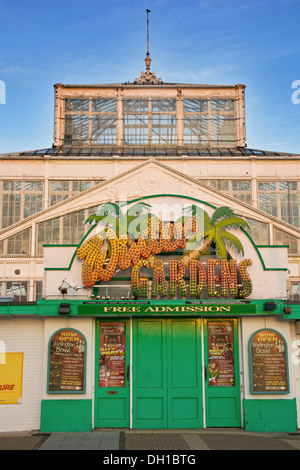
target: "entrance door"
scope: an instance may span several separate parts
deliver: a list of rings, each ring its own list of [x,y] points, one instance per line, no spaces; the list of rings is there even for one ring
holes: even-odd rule
[[[204,345],[205,377],[206,427],[241,427],[241,413],[240,392],[239,369],[238,341],[237,320],[231,319],[204,319]]]
[[[133,327],[133,428],[199,428],[203,426],[201,349],[200,326],[200,319],[140,319],[134,320]]]
[[[130,348],[130,329],[128,320],[96,321],[96,356],[95,379],[95,410],[94,427],[129,427],[130,423],[130,379],[129,370]]]

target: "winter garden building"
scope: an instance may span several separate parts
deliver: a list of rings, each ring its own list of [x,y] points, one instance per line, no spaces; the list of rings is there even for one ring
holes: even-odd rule
[[[133,82],[96,85],[55,85],[54,143],[51,148],[0,155],[0,432],[37,429],[45,432],[87,430],[100,427],[167,428],[240,427],[250,430],[294,432],[300,423],[299,353],[300,211],[300,155],[247,148],[245,136],[245,85],[226,86],[165,83],[151,71],[146,61],[147,69]]]

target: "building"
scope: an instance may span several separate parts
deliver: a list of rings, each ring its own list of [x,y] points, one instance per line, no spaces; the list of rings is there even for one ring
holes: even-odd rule
[[[146,71],[132,83],[92,85],[55,85],[54,142],[52,148],[0,155],[0,295],[0,431],[39,429],[44,432],[89,430],[99,427],[166,428],[241,427],[249,430],[294,432],[300,423],[300,397],[298,364],[299,325],[300,155],[247,148],[245,136],[245,85],[222,86],[165,83],[150,70],[150,56],[147,52]]]

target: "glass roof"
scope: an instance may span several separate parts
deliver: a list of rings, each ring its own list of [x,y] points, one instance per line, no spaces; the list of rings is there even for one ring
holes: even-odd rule
[[[101,157],[110,156],[123,156],[128,157],[133,156],[148,157],[180,157],[184,156],[191,157],[228,157],[271,156],[286,156],[294,154],[264,150],[253,149],[245,147],[225,148],[184,147],[175,147],[171,148],[157,147],[118,147],[114,146],[92,147],[72,147],[62,146],[30,151],[26,151],[10,154],[16,156],[42,156],[47,155],[55,157],[64,156],[76,156],[80,157],[87,156],[97,156]]]

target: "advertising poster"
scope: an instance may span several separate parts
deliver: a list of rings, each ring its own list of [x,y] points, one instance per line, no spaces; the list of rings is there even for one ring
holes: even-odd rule
[[[209,386],[224,387],[230,387],[235,385],[234,361],[233,340],[233,323],[229,321],[220,322],[208,321],[208,348],[209,370]]]
[[[100,353],[99,376],[99,387],[125,387],[125,322],[103,322],[100,326]]]
[[[0,365],[0,405],[7,404],[22,404],[22,391],[23,369],[23,353],[2,353],[3,356]]]
[[[257,332],[253,335],[250,341],[251,375],[251,393],[288,393],[287,355],[286,346],[284,339],[277,331],[265,329]]]
[[[50,343],[49,360],[48,392],[65,393],[80,393],[84,392],[85,388],[85,339],[78,331],[70,329],[59,330],[52,338]]]

